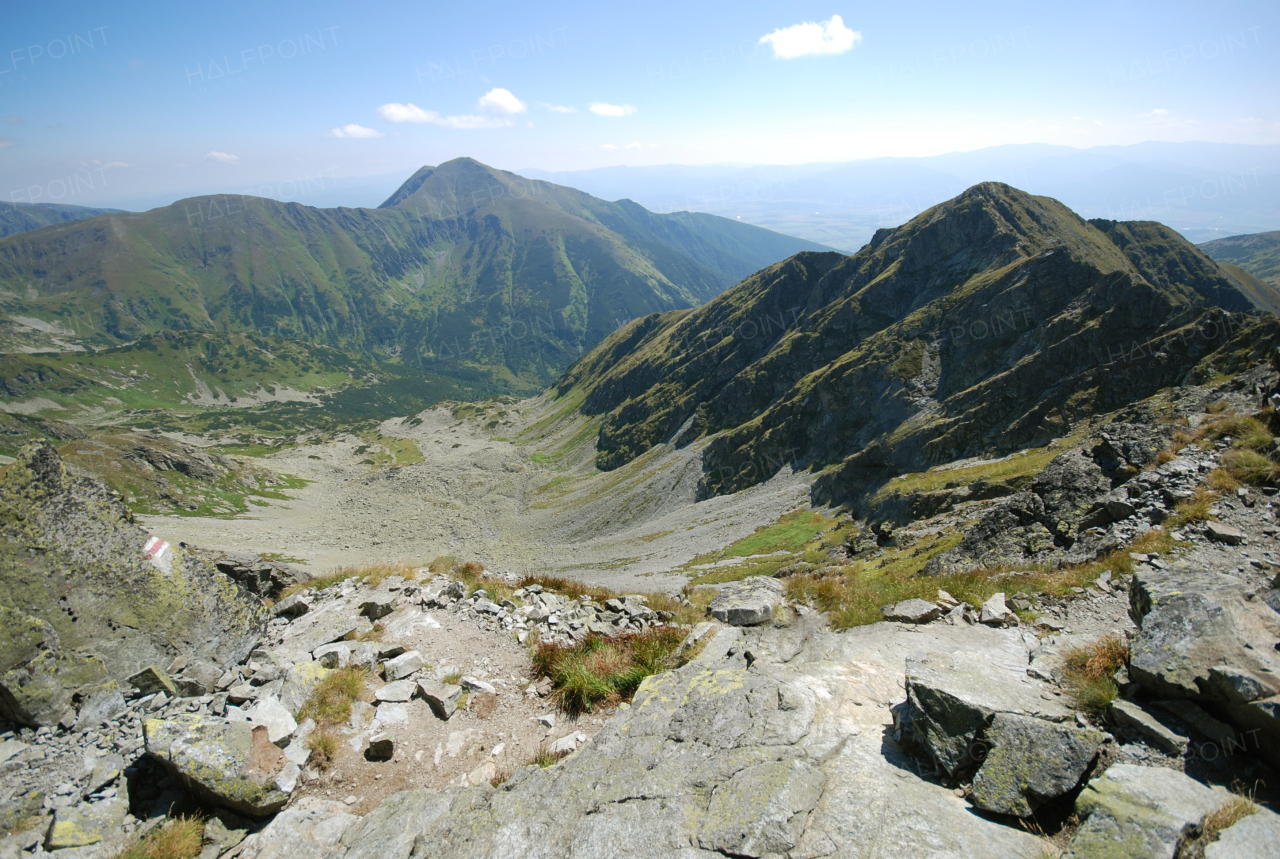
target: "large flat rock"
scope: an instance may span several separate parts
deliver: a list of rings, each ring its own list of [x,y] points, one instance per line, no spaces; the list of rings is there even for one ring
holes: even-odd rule
[[[202,715],[188,714],[166,719],[149,719],[144,724],[146,752],[182,778],[188,788],[238,813],[259,817],[274,813],[283,807],[289,796],[275,785],[276,778],[287,762],[283,752],[271,742],[266,726]]]

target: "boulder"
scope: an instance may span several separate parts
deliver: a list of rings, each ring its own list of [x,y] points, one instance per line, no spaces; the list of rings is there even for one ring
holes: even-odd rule
[[[389,683],[409,677],[421,669],[424,663],[420,653],[414,650],[402,654],[382,663],[382,672],[384,677]]]
[[[1274,764],[1280,764],[1280,682],[1275,679],[1280,673],[1280,617],[1261,600],[1250,599],[1245,582],[1235,576],[1211,572],[1180,563],[1172,569],[1138,568],[1130,587],[1131,613],[1140,629],[1131,644],[1130,677],[1158,699],[1187,699],[1211,703],[1216,718],[1224,720],[1241,733],[1255,732],[1260,753]]]
[[[298,617],[309,612],[311,608],[312,595],[304,592],[300,592],[291,595],[277,602],[271,609],[274,616]]]
[[[429,680],[419,680],[417,685],[420,693],[430,706],[436,717],[442,720],[448,720],[456,711],[462,692],[461,686],[441,683]]]
[[[1017,625],[1018,621],[1016,613],[1006,605],[1005,593],[997,593],[983,603],[980,615],[980,623],[996,626]]]
[[[1244,542],[1246,534],[1235,527],[1224,523],[1213,521],[1207,521],[1204,527],[1206,535],[1216,541],[1229,545],[1238,545]]]
[[[912,624],[920,624],[927,623],[940,617],[943,610],[939,605],[920,599],[909,599],[883,608],[882,613],[886,620]]]
[[[712,600],[708,607],[708,614],[721,622],[736,626],[754,626],[772,622],[777,608],[784,603],[781,583],[770,577],[753,576],[740,581],[725,585]]]
[[[83,847],[112,839],[120,835],[122,825],[129,809],[127,798],[117,796],[92,803],[79,803],[56,812],[44,846],[49,850]]]
[[[1219,833],[1218,841],[1207,844],[1204,850],[1204,859],[1243,859],[1247,857],[1261,859],[1280,859],[1280,816],[1268,809],[1259,807],[1255,812]]]
[[[498,691],[493,685],[489,683],[470,676],[465,676],[460,679],[460,684],[463,689],[469,692],[497,695]]]
[[[1149,712],[1135,703],[1122,699],[1117,699],[1108,706],[1109,715],[1115,724],[1136,734],[1151,745],[1170,755],[1180,757],[1185,753],[1190,739],[1170,728]]]
[[[331,669],[346,667],[351,662],[352,650],[350,646],[344,643],[334,643],[325,645],[315,650],[312,654],[316,662],[325,667]]]
[[[273,598],[289,587],[307,581],[311,576],[305,572],[282,562],[247,553],[223,552],[200,552],[215,564],[219,570],[234,580],[251,593],[263,598]]]
[[[1102,469],[1084,450],[1071,450],[1058,455],[1032,480],[1031,490],[1042,499],[1047,516],[1051,521],[1060,520],[1075,523],[1089,510],[1096,498],[1111,491],[1111,482]]]
[[[145,745],[147,754],[181,777],[186,785],[218,804],[244,815],[259,817],[275,814],[286,802],[289,797],[275,785],[275,779],[287,761],[283,753],[271,740],[266,726],[194,714],[185,714],[168,719],[150,719],[144,722]]]
[[[1083,821],[1061,859],[1153,859],[1157,857],[1173,857],[1184,830],[1197,824],[1231,797],[1223,788],[1210,788],[1179,772],[1169,769],[1117,763],[1089,783],[1076,801],[1076,812]]]
[[[1096,758],[1098,750],[1106,736],[1100,731],[1007,713],[996,713],[981,740],[987,749],[984,759],[972,782],[973,805],[986,811],[1022,817],[1030,816],[1039,806],[1074,790]]]
[[[126,682],[137,690],[139,695],[147,695],[163,691],[171,698],[178,696],[176,688],[168,675],[157,666],[151,664],[128,678]]]
[[[113,685],[93,693],[80,707],[73,729],[77,732],[83,732],[94,728],[111,719],[126,709],[126,703],[119,688]]]
[[[908,727],[907,740],[920,748],[950,777],[955,778],[975,769],[982,763],[987,747],[978,741],[997,713],[1039,717],[1058,722],[1067,720],[1072,713],[1051,693],[1052,687],[1025,674],[1025,665],[1003,664],[981,654],[957,651],[950,653],[928,653],[907,658],[905,720]]]
[[[320,661],[307,660],[294,665],[284,674],[284,680],[279,692],[279,700],[289,712],[296,713],[301,709],[317,684],[331,671]]]
[[[394,611],[400,597],[399,593],[383,592],[378,592],[366,598],[359,606],[359,613],[371,620],[377,620],[390,614]]]

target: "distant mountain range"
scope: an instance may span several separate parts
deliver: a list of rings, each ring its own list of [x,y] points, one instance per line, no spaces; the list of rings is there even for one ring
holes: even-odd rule
[[[1235,236],[1217,240],[1200,245],[1202,250],[1221,264],[1237,266],[1280,289],[1280,230],[1259,234]]]
[[[643,317],[607,339],[566,373],[555,391],[600,421],[597,464],[607,470],[625,465],[657,444],[704,443],[702,494],[724,494],[767,479],[786,465],[819,471],[816,500],[849,500],[899,474],[970,456],[998,454],[1047,443],[1083,417],[1117,409],[1185,380],[1200,366],[1207,372],[1264,355],[1280,334],[1280,306],[1280,290],[1232,265],[1221,266],[1169,228],[1154,222],[1085,221],[1058,201],[988,181],[925,211],[897,229],[881,229],[858,254],[803,253],[764,269],[702,307]]]
[[[417,171],[378,209],[323,209],[253,197],[219,195],[189,199],[143,213],[111,213],[0,238],[0,309],[8,320],[0,335],[7,351],[109,347],[166,330],[270,335],[322,344],[353,356],[352,366],[376,360],[425,376],[465,381],[481,393],[530,393],[544,388],[584,351],[635,317],[699,305],[763,266],[819,245],[713,215],[683,213],[657,215],[630,201],[608,203],[576,190],[517,176],[465,158]]]
[[[1083,149],[1043,144],[1017,144],[918,158],[879,158],[836,163],[793,165],[676,165],[604,168],[562,172],[523,170],[524,174],[568,185],[606,199],[628,197],[655,211],[687,210],[708,212],[742,220],[853,252],[867,242],[878,228],[899,226],[919,212],[952,197],[980,181],[998,181],[1059,200],[1086,217],[1161,221],[1195,242],[1280,228],[1280,145],[1150,142]]]
[[[119,209],[95,208],[58,204],[0,203],[0,238],[53,224],[73,221],[119,211]]]

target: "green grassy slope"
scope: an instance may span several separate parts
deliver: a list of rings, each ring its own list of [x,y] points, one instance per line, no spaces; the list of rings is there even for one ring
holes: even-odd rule
[[[655,215],[657,227],[647,226],[644,209],[602,202],[571,189],[539,183],[536,195],[513,191],[522,180],[465,158],[429,170],[393,208],[324,210],[252,197],[222,196],[194,198],[145,213],[118,213],[0,239],[0,313],[50,325],[85,347],[106,347],[165,330],[269,334],[324,344],[363,359],[395,362],[424,374],[517,393],[540,390],[585,350],[633,317],[696,305],[726,288],[758,263],[768,262],[808,244],[716,218],[688,223]]]

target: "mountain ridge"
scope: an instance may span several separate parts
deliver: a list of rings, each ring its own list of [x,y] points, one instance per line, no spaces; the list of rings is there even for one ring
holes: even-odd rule
[[[811,244],[719,218],[652,216],[643,209],[597,201],[577,191],[539,183],[543,201],[498,192],[520,178],[493,170],[466,158],[415,172],[396,206],[377,209],[320,209],[261,198],[224,195],[188,199],[146,213],[114,213],[0,239],[0,311],[52,327],[86,346],[110,346],[164,330],[241,331],[309,339],[358,354],[460,379],[482,379],[499,391],[530,392],[544,388],[572,360],[626,320],[652,312],[693,306],[719,293],[773,255],[779,258]],[[38,348],[24,328],[24,348]]]
[[[602,469],[618,468],[655,444],[705,442],[701,491],[706,496],[730,492],[767,478],[786,465],[823,471],[814,487],[816,501],[849,497],[886,476],[968,456],[1046,443],[1080,417],[1121,406],[1176,381],[1188,368],[1252,326],[1274,327],[1274,317],[1259,318],[1250,292],[1260,289],[1272,304],[1280,293],[1253,278],[1245,285],[1167,227],[1153,222],[1086,221],[1055,200],[1026,194],[1002,183],[982,183],[893,230],[881,230],[853,257],[804,253],[765,269],[698,309],[642,320],[612,336],[568,370],[554,393],[582,397],[582,412],[600,419],[597,462]]]

